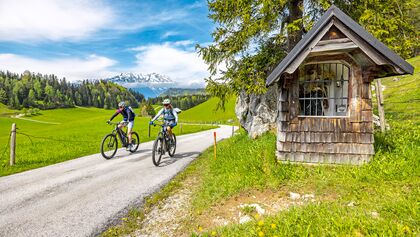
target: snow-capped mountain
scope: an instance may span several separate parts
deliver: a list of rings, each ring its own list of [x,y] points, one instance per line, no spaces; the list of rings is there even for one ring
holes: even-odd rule
[[[173,87],[177,84],[167,76],[156,73],[145,74],[127,73],[122,73],[118,75],[110,78],[104,79],[104,80],[113,82],[121,85],[127,88],[129,88],[141,93],[147,98],[151,97],[155,97],[159,95],[171,87]]]

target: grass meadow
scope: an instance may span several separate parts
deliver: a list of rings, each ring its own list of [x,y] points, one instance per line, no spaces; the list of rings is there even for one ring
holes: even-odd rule
[[[111,132],[113,127],[105,123],[115,111],[113,110],[108,110],[93,108],[85,108],[81,107],[77,108],[49,110],[40,111],[40,114],[35,116],[26,116],[21,119],[11,118],[9,114],[19,113],[19,111],[8,110],[6,106],[0,105],[0,113],[0,148],[0,176],[3,176],[68,160],[91,154],[99,153],[101,140],[106,134]],[[154,139],[158,131],[159,127],[152,127],[150,139],[148,136],[148,126],[149,118],[138,117],[135,121],[135,131],[139,133],[141,143]],[[12,123],[16,123],[18,127],[16,157],[16,165],[9,167],[9,148],[8,143]],[[214,128],[211,126],[182,125],[182,134],[196,132],[207,129]],[[181,135],[180,126],[175,127],[175,134]],[[114,121],[122,120],[121,116],[114,118]],[[22,133],[36,137],[29,138]],[[180,121],[182,121],[182,115],[180,115]]]
[[[225,123],[231,120],[236,120],[235,112],[234,107],[235,107],[236,97],[231,97],[225,104],[225,108],[224,112],[222,109],[217,110],[217,106],[219,99],[214,97],[188,110],[182,112],[183,121],[194,123]]]
[[[409,60],[416,68],[414,75],[387,78],[383,79],[386,117],[391,129],[385,133],[375,132],[375,155],[370,163],[360,166],[341,165],[335,166],[314,166],[279,163],[275,156],[276,135],[268,133],[254,140],[249,138],[243,131],[239,134],[218,144],[217,159],[213,159],[213,149],[209,149],[159,192],[148,198],[144,210],[134,209],[121,225],[109,229],[103,236],[124,236],[141,227],[141,220],[153,206],[159,206],[160,201],[170,196],[185,185],[193,191],[187,218],[181,222],[181,229],[185,232],[189,232],[194,236],[356,236],[419,236],[420,232],[420,116],[420,78],[419,74],[420,57]],[[251,221],[245,224],[232,224],[222,227],[215,227],[212,218],[219,218],[219,212],[233,207],[228,204],[244,197],[249,198],[256,193],[267,194],[274,194],[289,201],[289,192],[314,194],[317,201],[290,207],[269,216],[254,215]],[[199,180],[198,185],[191,187],[183,182],[189,177]],[[254,203],[258,203],[259,199],[252,199]]]

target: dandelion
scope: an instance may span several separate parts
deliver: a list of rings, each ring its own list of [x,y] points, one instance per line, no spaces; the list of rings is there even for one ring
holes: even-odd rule
[[[260,217],[261,216],[257,213],[257,215],[256,213],[254,217],[256,218],[254,219],[259,219]]]
[[[259,226],[263,226],[264,225],[264,221],[262,220],[261,219],[258,223]]]
[[[272,229],[275,229],[276,228],[276,224],[272,223],[271,226]]]
[[[200,225],[198,228],[198,231],[202,232],[203,230],[203,229]]]
[[[216,231],[212,231],[211,234],[211,236],[216,236],[217,235]]]
[[[264,232],[260,231],[258,234],[259,237],[263,237],[264,236]]]

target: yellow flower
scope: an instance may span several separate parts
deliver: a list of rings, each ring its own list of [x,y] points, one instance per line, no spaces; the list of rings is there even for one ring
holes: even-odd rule
[[[410,228],[406,225],[406,226],[403,227],[402,230],[404,233],[405,234],[407,234],[411,232]]]
[[[275,229],[276,228],[276,224],[272,223],[271,226],[272,229]]]
[[[200,232],[204,230],[203,229],[200,225],[198,228],[198,229]]]
[[[216,236],[217,235],[216,231],[212,231],[211,234],[212,236]]]
[[[259,214],[255,214],[254,218],[255,216],[255,219],[259,219],[260,215]]]
[[[259,226],[263,226],[264,225],[264,221],[262,220],[261,219],[258,223]]]
[[[264,236],[264,232],[260,231],[258,234],[258,236],[263,237]]]

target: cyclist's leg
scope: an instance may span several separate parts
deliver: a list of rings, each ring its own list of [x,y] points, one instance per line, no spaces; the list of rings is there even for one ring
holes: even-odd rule
[[[128,143],[131,144],[132,144],[132,130],[134,125],[134,121],[130,121],[132,122],[128,122],[127,129]]]

